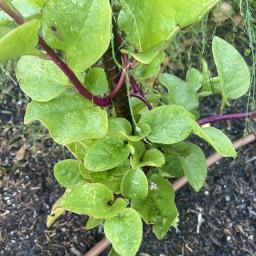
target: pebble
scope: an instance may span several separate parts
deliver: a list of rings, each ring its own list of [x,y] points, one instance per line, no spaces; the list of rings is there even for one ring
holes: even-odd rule
[[[231,200],[230,196],[228,195],[225,196],[225,201],[228,202]]]

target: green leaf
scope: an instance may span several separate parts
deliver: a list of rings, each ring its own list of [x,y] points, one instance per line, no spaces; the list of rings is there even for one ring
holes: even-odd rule
[[[152,149],[148,149],[144,154],[142,160],[143,166],[147,166],[160,167],[164,165],[165,163],[165,158],[163,153],[159,150],[155,148],[150,148]]]
[[[7,1],[12,4],[11,5],[17,9],[22,16],[27,19],[31,18],[33,16],[40,14],[41,10],[35,2],[36,0],[14,0],[12,1]],[[12,19],[9,15],[2,11],[0,11],[0,23],[6,21],[12,21]],[[38,0],[39,1],[41,0]]]
[[[183,108],[179,106],[174,105],[164,106],[157,107],[147,113],[143,113],[140,122],[144,122],[149,124],[151,128],[151,134],[147,137],[150,141],[154,143],[171,144],[177,143],[187,138],[190,134],[192,130],[192,120],[189,113]]]
[[[176,26],[175,20],[173,18],[174,13],[173,6],[171,2],[167,0],[151,0],[145,1],[129,0],[121,1],[122,7],[118,19],[119,29],[125,32],[127,39],[129,43],[134,45],[139,52],[146,51],[162,42],[167,40],[172,33]]]
[[[203,74],[198,70],[194,68],[191,68],[187,71],[186,76],[186,80],[188,84],[188,86],[194,90],[196,92],[202,87],[203,81]]]
[[[196,192],[199,192],[203,186],[207,176],[207,172],[206,161],[204,154],[200,147],[191,143],[186,144],[190,150],[189,154],[185,156],[180,156],[180,160],[186,177],[187,177],[189,183],[193,188]]]
[[[177,24],[182,28],[184,28],[194,23],[196,23],[200,21],[210,9],[214,7],[219,1],[220,0],[189,0],[191,1],[183,0],[172,0],[170,1],[174,11],[175,11],[175,19]]]
[[[99,172],[109,170],[119,165],[127,159],[130,153],[129,146],[122,141],[123,140],[118,137],[105,137],[99,140],[98,140],[94,143],[91,146],[88,150],[84,158],[84,164],[87,169],[94,172]]]
[[[124,131],[120,131],[120,135],[121,134],[130,141],[139,141],[143,139],[150,134],[151,130],[150,126],[148,124],[144,123],[140,123],[136,125],[135,130],[135,135],[129,135]]]
[[[148,183],[146,175],[144,173],[141,169],[136,169],[138,170],[131,170],[126,173],[121,184],[121,193],[125,198],[134,199],[144,199],[147,197],[148,191]]]
[[[68,78],[64,74],[52,61],[40,59],[40,58],[32,56],[23,56],[19,61],[17,65],[16,71],[16,75],[21,87],[22,91],[34,100],[42,102],[48,101],[58,96],[63,93],[69,83]]]
[[[71,189],[86,183],[86,182],[80,171],[80,167],[81,163],[79,161],[73,160],[69,159],[71,160],[66,160],[58,162],[54,167],[54,175],[59,184],[67,188]]]
[[[149,64],[163,51],[168,47],[169,43],[170,40],[176,35],[179,30],[176,26],[171,35],[169,36],[168,40],[162,42],[156,45],[145,51],[137,53],[138,52],[132,53],[128,52],[124,50],[122,50],[122,52],[131,54],[137,61],[142,63],[145,64]]]
[[[132,156],[130,158],[131,165],[133,169],[135,169],[140,168],[141,164],[141,159],[145,151],[145,143],[144,145],[143,141],[130,141],[129,144],[130,149]]]
[[[165,86],[168,90],[168,99],[171,104],[175,104],[180,105],[190,111],[191,111],[197,108],[199,104],[199,100],[196,91],[185,82],[179,78],[175,76],[165,73],[166,74],[161,74],[159,78],[160,83]]]
[[[151,63],[147,64],[139,64],[134,70],[134,74],[138,79],[142,80],[155,76],[159,73],[161,67],[161,63],[163,62],[165,55],[163,52],[160,52],[152,61]]]
[[[119,14],[118,21],[119,29],[125,32],[127,41],[137,49],[138,53],[132,53],[133,57],[142,63],[149,64],[158,53],[166,48],[168,42],[176,35],[179,28],[183,28],[193,23],[200,21],[203,17],[219,0],[194,0],[190,1],[184,0],[176,1],[178,0],[149,0],[145,1],[129,0],[121,1],[122,8]]]
[[[25,122],[26,124],[35,120],[41,121],[49,130],[51,136],[57,143],[66,145],[76,141],[86,139],[88,140],[101,138],[107,133],[108,125],[107,113],[99,107],[94,106],[92,102],[89,101],[72,89],[68,89],[58,97],[48,102],[44,103],[33,101],[28,105],[25,117]]]
[[[175,205],[174,198],[174,193],[170,183],[163,178],[157,174],[153,174],[148,178],[149,186],[149,190],[148,197],[144,200],[132,200],[132,207],[139,212],[142,216],[146,223],[153,224],[153,231],[159,239],[164,238],[170,227],[175,224],[177,219],[178,213]]]
[[[120,192],[120,188],[123,177],[125,174],[130,168],[130,164],[128,158],[125,162],[118,166],[113,169],[107,171],[99,172],[89,172],[90,178],[94,183],[100,183],[106,186],[113,192],[117,194],[121,193]]]
[[[64,0],[60,1],[56,0],[48,0],[43,11],[43,35],[47,43],[52,47],[61,50],[65,52],[68,64],[77,71],[84,71],[92,65],[102,56],[109,46],[111,31],[111,10],[109,0],[98,0],[76,1]]]
[[[108,255],[109,256],[119,256],[121,255],[116,252],[115,251],[112,247]]]
[[[93,145],[94,141],[92,140],[80,140],[82,141],[77,141],[67,145],[68,148],[72,153],[78,160],[83,160],[85,155],[89,148],[92,143]]]
[[[19,57],[23,55],[37,55],[38,51],[35,46],[37,45],[38,39],[38,31],[40,27],[40,22],[37,20],[31,20],[13,30],[0,39],[0,61],[6,60],[12,58]]]
[[[116,216],[112,218],[105,221],[104,227],[104,231],[107,238],[112,244],[115,251],[122,256],[135,256],[140,246],[142,239],[142,222],[140,217],[138,213],[134,210],[130,208],[127,208],[120,213]]]
[[[128,120],[124,118],[110,118],[109,120],[109,124],[108,135],[111,136],[111,135],[115,136],[117,134],[122,134],[122,133],[130,135],[132,132],[132,126]]]
[[[131,165],[133,169],[135,169],[140,168],[145,166],[160,167],[164,165],[165,163],[165,158],[163,153],[157,149],[155,148],[151,148],[145,151],[145,146],[138,151],[139,152],[136,151],[134,156],[131,157]]]
[[[110,189],[105,186],[101,184],[95,183],[88,183],[81,186],[76,187],[70,191],[60,200],[59,204],[64,208],[69,211],[79,214],[84,214],[98,218],[110,218],[114,216],[123,210],[126,206],[126,201],[122,199],[117,199],[111,206],[110,203],[114,200],[114,196]]]
[[[88,230],[92,229],[102,224],[103,224],[103,220],[102,219],[92,218],[94,217],[89,217],[89,218],[86,224],[85,228]]]
[[[165,164],[161,167],[159,169],[161,176],[170,178],[175,177],[180,177],[184,176],[184,172],[182,167],[178,156],[176,155],[167,153],[166,155],[165,153]]]
[[[234,147],[228,137],[221,131],[220,130],[213,127],[202,128],[197,124],[195,123],[193,127],[193,132],[198,136],[208,142],[221,156],[226,157],[231,157],[235,158],[237,155],[236,151],[235,151]]]
[[[220,80],[221,85],[223,92],[222,92],[224,100],[232,99],[236,99],[242,96],[248,92],[250,85],[250,72],[248,67],[246,63],[238,51],[231,45],[222,39],[215,36],[213,40],[212,48],[213,54]]]
[[[0,25],[0,38],[4,36],[12,30],[13,29],[8,26]]]
[[[107,93],[109,90],[108,85],[108,81],[105,72],[102,68],[97,68],[97,67],[95,68],[91,68],[87,73],[85,76],[85,80],[86,88],[94,95],[101,95]]]
[[[47,1],[48,0],[27,0],[30,2],[35,4],[40,7],[43,7],[44,5]]]

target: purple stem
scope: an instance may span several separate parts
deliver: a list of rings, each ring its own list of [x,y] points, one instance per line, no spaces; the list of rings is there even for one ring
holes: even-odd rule
[[[135,97],[139,99],[143,102],[144,102],[146,106],[147,106],[150,111],[151,109],[152,111],[153,107],[144,95],[140,87],[134,77],[131,75],[129,78],[131,86],[132,86],[133,92],[134,93],[130,93],[130,96]]]
[[[220,121],[229,120],[242,119],[252,117],[256,117],[256,110],[254,110],[254,111],[246,113],[228,114],[226,115],[220,114],[213,116],[207,117],[209,118],[202,119],[198,121],[197,121],[199,125],[203,125],[205,124],[212,123]]]
[[[144,102],[146,106],[147,106],[149,110],[151,110],[154,108],[152,106],[146,98],[140,94],[136,93],[130,93],[131,98],[132,97],[135,97],[139,99],[143,102]]]
[[[110,100],[106,98],[102,98],[92,95],[83,85],[79,80],[73,71],[69,67],[55,52],[44,40],[43,38],[39,36],[38,43],[46,52],[48,56],[63,72],[66,75],[77,90],[78,92],[86,98],[94,102],[98,105],[103,107],[107,106],[111,104]],[[23,16],[16,10],[10,7],[8,3],[6,3],[2,0],[0,0],[0,8],[10,16],[14,21],[20,25],[24,24],[25,20]]]

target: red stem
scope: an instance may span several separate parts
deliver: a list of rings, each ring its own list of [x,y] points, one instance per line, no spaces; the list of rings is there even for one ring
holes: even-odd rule
[[[149,102],[145,97],[138,93],[130,93],[131,98],[132,97],[135,97],[139,99],[143,102],[144,102],[146,106],[147,106],[149,110],[152,110],[153,108],[151,104]]]
[[[98,105],[103,107],[107,106],[111,104],[111,101],[108,99],[95,96],[90,93],[83,85],[79,80],[75,74],[62,59],[60,59],[53,49],[49,47],[47,43],[42,39],[44,38],[39,37],[39,45],[44,49],[51,60],[62,70],[72,83],[75,87],[79,93],[88,99],[94,102]]]
[[[256,117],[256,110],[254,110],[254,111],[246,113],[228,114],[226,115],[220,114],[213,116],[211,116],[207,118],[199,120],[198,123],[200,125],[208,124],[209,123],[213,123],[218,121],[229,120],[242,119],[250,117]]]
[[[111,102],[109,99],[105,98],[98,97],[91,94],[83,85],[79,80],[75,74],[68,66],[54,51],[44,40],[43,38],[39,36],[38,44],[45,50],[48,56],[63,72],[66,75],[77,90],[78,92],[86,98],[94,102],[98,105],[103,107],[107,106],[111,104]],[[14,10],[6,3],[2,0],[0,0],[0,7],[14,20],[19,24],[22,25],[25,21],[24,17],[16,10]]]
[[[143,102],[144,102],[146,106],[147,106],[150,111],[151,109],[152,111],[153,107],[148,100],[144,95],[140,87],[135,78],[131,75],[129,78],[131,86],[132,86],[133,92],[134,93],[130,93],[130,96],[135,97],[139,99]]]

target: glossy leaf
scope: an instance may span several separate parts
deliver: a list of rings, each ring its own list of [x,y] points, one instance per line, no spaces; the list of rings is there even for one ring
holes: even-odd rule
[[[122,10],[120,11],[118,21],[120,30],[124,31],[126,34],[127,40],[137,48],[139,52],[146,51],[162,42],[167,40],[172,33],[176,26],[175,20],[173,18],[174,12],[173,7],[171,2],[166,0],[151,0],[145,1],[129,0],[121,1],[122,6]]]
[[[186,79],[188,86],[194,90],[196,92],[202,87],[203,81],[203,74],[198,70],[194,68],[190,68],[187,72],[186,75]]]
[[[99,107],[94,106],[93,103],[87,100],[76,92],[71,89],[67,90],[58,97],[48,102],[44,103],[33,101],[28,105],[25,117],[25,123],[28,123],[37,120],[41,121],[49,130],[51,136],[58,144],[69,144],[73,142],[85,139],[97,139],[103,137],[107,132],[108,126],[107,113]]]
[[[191,143],[186,144],[190,150],[189,154],[185,156],[180,156],[181,165],[182,165],[184,172],[184,173],[187,178],[189,183],[193,188],[198,193],[203,186],[207,176],[207,172],[206,161],[204,154],[200,147]]]
[[[60,185],[71,189],[86,183],[86,182],[80,171],[80,167],[81,163],[79,161],[73,160],[69,159],[71,160],[64,160],[57,163],[54,167],[54,175]]]
[[[119,14],[118,21],[120,30],[125,32],[128,42],[134,46],[138,51],[140,53],[132,53],[133,57],[143,63],[149,64],[156,56],[156,55],[166,47],[169,40],[175,36],[179,28],[183,28],[193,23],[200,21],[203,17],[219,0],[194,0],[190,1],[184,0],[176,1],[178,0],[149,0],[145,1],[129,0],[121,1],[122,8]]]
[[[121,193],[120,192],[120,189],[121,183],[125,174],[130,168],[130,164],[128,158],[125,162],[118,166],[113,169],[107,171],[99,172],[89,172],[90,178],[94,183],[101,183],[108,187],[111,191],[117,194]]]
[[[157,149],[153,148],[151,148],[143,152],[143,156],[139,154],[137,154],[132,158],[131,163],[131,164],[134,170],[135,169],[140,168],[146,166],[159,167],[163,166],[165,162],[165,158],[163,153]]]
[[[213,54],[220,80],[222,91],[222,93],[224,100],[232,99],[236,99],[242,96],[248,92],[250,85],[250,72],[248,67],[246,63],[238,51],[231,45],[222,39],[215,36],[213,40]]]
[[[48,101],[60,95],[67,87],[69,83],[68,78],[64,74],[52,61],[48,60],[44,60],[37,57],[31,56],[23,56],[19,61],[17,65],[16,71],[16,75],[21,87],[22,91],[34,100],[42,102]]]
[[[38,39],[38,31],[40,27],[40,22],[37,20],[31,20],[9,32],[5,36],[0,39],[0,61],[7,60],[7,59],[19,57],[23,55],[36,55],[39,53],[38,52],[35,46],[37,45]]]
[[[60,205],[67,210],[79,214],[84,214],[98,218],[110,218],[114,216],[123,210],[126,206],[126,201],[122,199],[117,199],[111,206],[110,203],[114,200],[114,196],[110,189],[105,186],[101,184],[95,183],[88,183],[81,186],[76,187],[67,193],[60,201]]]
[[[142,80],[155,76],[159,73],[161,67],[161,63],[163,62],[165,55],[163,52],[160,52],[152,61],[151,63],[147,64],[140,64],[134,69],[134,73],[137,78],[141,80]]]
[[[67,145],[67,147],[78,160],[83,160],[85,155],[89,148],[92,143],[93,145],[94,141],[92,140],[80,140],[82,141],[77,141]]]
[[[128,145],[123,142],[119,137],[105,137],[99,140],[98,140],[94,143],[91,146],[88,150],[84,158],[84,164],[87,169],[94,172],[99,172],[109,170],[119,165],[127,159],[130,153],[130,151]]]
[[[116,252],[115,251],[112,247],[108,255],[109,256],[119,256],[121,255]]]
[[[149,186],[149,190],[148,197],[144,200],[132,200],[132,207],[138,211],[142,216],[146,223],[153,224],[153,231],[159,239],[164,238],[170,227],[172,225],[176,224],[176,221],[178,214],[174,201],[174,193],[170,183],[163,178],[157,174],[153,174],[148,178]]]
[[[131,170],[126,173],[123,179],[121,186],[121,193],[125,198],[134,199],[144,199],[147,197],[148,191],[148,183],[147,178],[143,171],[140,169],[136,169],[138,170]]]
[[[175,11],[175,19],[177,24],[182,28],[186,27],[194,23],[196,23],[200,21],[211,8],[219,2],[219,0],[189,0],[191,1],[183,0],[172,0],[170,1]]]
[[[140,217],[138,213],[134,210],[130,208],[127,208],[120,213],[116,216],[112,218],[105,221],[104,227],[104,231],[107,238],[112,244],[115,251],[122,256],[135,256],[140,246],[142,239],[142,222]]]
[[[47,1],[48,0],[27,0],[30,2],[35,4],[40,7],[43,7],[44,5]]]
[[[171,105],[172,104],[180,105],[183,107],[190,111],[191,111],[197,108],[199,104],[199,100],[196,91],[191,87],[186,82],[175,76],[166,73],[161,75],[160,75],[159,79],[160,83],[166,87],[168,91],[168,99]]]
[[[135,130],[135,135],[129,135],[123,131],[120,131],[120,135],[121,134],[130,141],[139,141],[143,139],[150,134],[151,130],[150,126],[148,124],[144,123],[140,123],[136,125]]]
[[[108,135],[112,135],[121,134],[123,133],[129,135],[132,133],[132,126],[128,120],[124,118],[110,118],[109,120],[109,124]]]
[[[60,1],[56,0],[48,0],[43,11],[43,35],[46,41],[51,47],[64,51],[66,55],[68,64],[77,71],[83,71],[88,68],[100,58],[107,49],[110,42],[111,28],[111,12],[110,5],[108,0],[99,0],[77,1],[64,0]]]
[[[167,153],[165,156],[165,164],[161,167],[159,168],[161,176],[170,178],[175,177],[180,177],[184,176],[184,172],[182,167],[178,156],[176,155]]]
[[[194,124],[193,131],[196,135],[200,137],[209,143],[221,156],[226,157],[231,157],[235,158],[237,155],[236,151],[235,151],[234,147],[228,137],[220,130],[213,127],[201,128],[198,124]]]
[[[179,106],[173,105],[168,106],[163,106],[157,107],[150,111],[142,115],[140,122],[144,122],[149,124],[151,128],[151,132],[147,138],[153,143],[172,144],[180,142],[188,137],[192,130],[192,120],[189,113],[183,108]]]
[[[92,218],[94,217],[89,217],[89,218],[86,224],[85,228],[88,230],[92,229],[102,224],[103,222],[103,220],[102,219]]]
[[[87,73],[85,76],[85,83],[87,88],[92,94],[97,95],[101,95],[107,93],[109,89],[108,86],[108,81],[104,70],[100,68],[91,68]]]
[[[41,9],[35,2],[41,0],[14,0],[10,1],[7,1],[12,3],[10,4],[16,8],[22,15],[25,18],[30,18],[33,16],[40,14]],[[4,12],[5,11],[0,10],[0,23],[6,21],[11,21],[12,19],[9,15]]]

